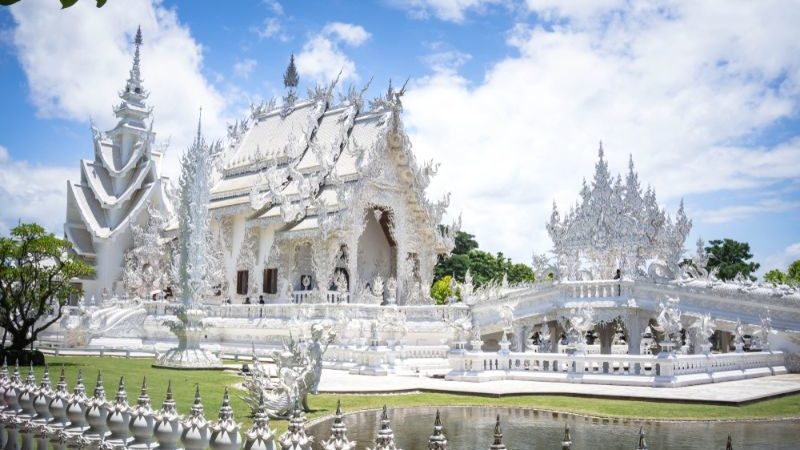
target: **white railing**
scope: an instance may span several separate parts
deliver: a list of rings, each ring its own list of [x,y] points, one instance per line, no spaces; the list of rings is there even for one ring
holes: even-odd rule
[[[785,373],[783,352],[759,352],[695,355],[632,355],[614,354],[608,355],[590,354],[572,355],[561,353],[510,352],[506,354],[495,352],[465,352],[449,355],[451,371],[447,379],[474,381],[484,381],[502,379],[548,379],[535,376],[537,374],[552,373],[563,374],[565,379],[585,378],[585,382],[603,382],[590,379],[594,375],[609,375],[623,377],[612,383],[663,386],[671,386],[715,382],[715,374],[725,374],[725,379],[731,379]],[[624,376],[632,378],[645,376],[653,378],[649,380],[633,379],[626,383]],[[681,376],[703,374],[708,376],[689,379]],[[519,376],[530,373],[534,376]]]
[[[282,303],[284,304],[256,304],[206,305],[202,307],[208,318],[240,318],[251,319],[270,318],[275,319],[279,318],[290,319],[298,317],[303,317],[311,320],[337,317],[342,311],[348,318],[369,320],[382,317],[385,313],[387,308],[395,308],[404,313],[407,321],[433,321],[454,320],[465,317],[468,313],[468,307],[464,305],[445,306],[435,305],[407,306],[389,306],[342,303],[318,303],[296,304]],[[174,313],[172,308],[166,308],[166,314]]]
[[[633,281],[625,280],[593,280],[591,281],[568,281],[562,282],[557,285],[562,297],[566,299],[601,298],[610,298],[627,296],[631,294],[634,286]]]

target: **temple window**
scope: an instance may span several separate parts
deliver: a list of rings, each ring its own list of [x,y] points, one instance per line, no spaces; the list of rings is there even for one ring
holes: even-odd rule
[[[262,292],[269,294],[277,294],[277,268],[268,268],[263,270],[263,275]]]
[[[247,294],[248,278],[249,272],[246,270],[238,270],[237,273],[237,283],[236,294],[243,295]]]

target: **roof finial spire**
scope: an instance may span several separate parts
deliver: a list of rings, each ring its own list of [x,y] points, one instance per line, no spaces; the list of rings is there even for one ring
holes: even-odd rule
[[[604,152],[602,140],[600,140],[599,143],[599,149],[598,151],[600,159],[602,160],[604,155]]]
[[[198,145],[200,145],[201,139],[201,133],[202,113],[202,105],[199,109],[199,113],[197,130],[196,143]]]

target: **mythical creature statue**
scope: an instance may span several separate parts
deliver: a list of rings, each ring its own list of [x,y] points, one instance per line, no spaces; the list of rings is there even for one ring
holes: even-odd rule
[[[329,327],[320,323],[316,323],[311,326],[311,342],[306,345],[291,338],[283,344],[283,350],[273,352],[272,358],[276,366],[274,378],[257,358],[254,351],[251,371],[243,383],[247,392],[244,399],[254,413],[259,409],[263,395],[263,403],[268,415],[273,418],[289,418],[295,405],[301,405],[308,412],[307,394],[317,392],[322,370],[322,358],[328,347],[336,339],[336,333]]]
[[[711,318],[710,314],[706,313],[695,322],[691,327],[691,328],[701,340],[703,343],[703,345],[708,345],[709,339],[714,333],[716,329],[716,325],[712,318]]]
[[[595,324],[594,312],[592,306],[587,303],[583,303],[577,310],[573,310],[571,315],[568,319],[569,325],[569,333],[575,344],[580,347],[584,345],[586,334],[594,328]]]
[[[677,298],[668,298],[666,302],[659,302],[659,314],[657,318],[658,325],[663,329],[666,335],[666,340],[671,341],[674,345],[679,346],[681,345],[681,331],[682,327],[681,320],[681,311],[678,307],[680,300]]]
[[[756,348],[763,351],[768,351],[770,347],[769,338],[770,334],[776,334],[771,324],[771,319],[769,310],[767,310],[766,316],[760,318],[760,325],[753,334],[753,343],[751,344],[751,348]]]
[[[543,319],[541,328],[539,332],[539,350],[542,352],[546,352],[550,351],[551,345],[551,332],[548,325],[546,315]]]

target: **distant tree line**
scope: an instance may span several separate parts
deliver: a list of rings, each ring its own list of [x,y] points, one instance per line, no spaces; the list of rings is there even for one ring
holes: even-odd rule
[[[431,296],[439,303],[443,303],[451,295],[450,284],[453,276],[458,282],[463,283],[467,270],[472,274],[474,287],[478,288],[491,281],[500,282],[505,274],[509,284],[534,281],[534,274],[531,267],[522,263],[515,263],[500,251],[494,255],[480,249],[474,235],[460,231],[456,235],[454,248],[450,256],[445,258],[441,257],[434,269],[434,277],[435,281],[431,289]]]

